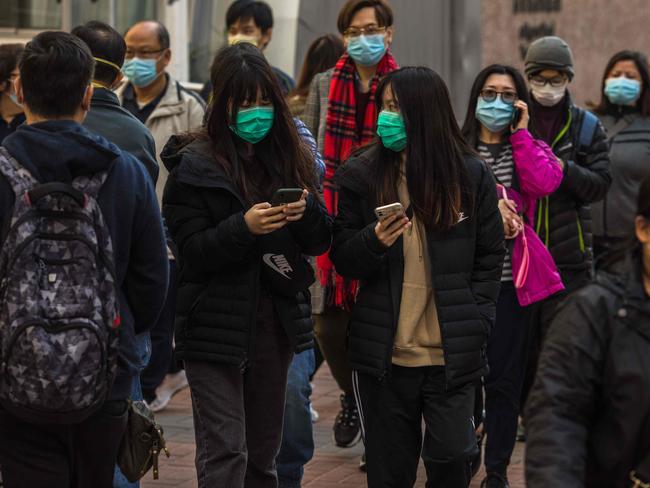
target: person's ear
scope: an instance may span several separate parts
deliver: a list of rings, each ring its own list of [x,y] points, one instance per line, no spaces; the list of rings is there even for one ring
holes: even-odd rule
[[[112,90],[114,90],[118,88],[122,82],[122,81],[124,78],[124,74],[120,71],[117,75],[113,82],[109,88]]]
[[[389,26],[386,30],[385,40],[384,41],[387,48],[391,46],[392,43],[395,30],[394,31],[394,26]]]
[[[258,46],[261,51],[265,50],[272,38],[272,34],[273,28],[269,28],[264,33],[263,31],[262,36],[260,39],[260,45]]]
[[[644,245],[650,244],[650,223],[645,217],[641,216],[636,216],[635,221],[635,233],[638,240]]]
[[[90,110],[91,102],[94,91],[94,87],[90,84],[89,84],[86,89],[82,100],[81,107],[82,108],[84,112],[88,112]]]
[[[24,104],[24,99],[22,83],[20,76],[18,76],[14,81],[14,93],[15,91],[17,101],[22,105]]]
[[[170,64],[171,60],[171,56],[172,54],[171,49],[167,48],[164,52],[162,57],[160,61],[161,65],[161,71],[165,69]]]
[[[5,82],[0,82],[0,93],[4,92],[5,91],[9,88],[10,81],[3,81]]]

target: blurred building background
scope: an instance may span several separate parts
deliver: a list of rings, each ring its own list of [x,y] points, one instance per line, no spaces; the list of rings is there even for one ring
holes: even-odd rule
[[[616,51],[626,48],[650,51],[650,2],[646,0],[389,0],[395,12],[396,30],[393,50],[400,65],[424,64],[436,70],[448,81],[459,117],[464,113],[467,95],[473,78],[482,66],[494,62],[506,62],[521,67],[526,48],[534,39],[546,35],[559,35],[570,43],[576,59],[576,76],[572,90],[579,104],[598,97],[600,79],[607,59]],[[25,41],[43,29],[69,29],[88,20],[97,19],[105,21],[122,31],[137,20],[155,18],[166,24],[172,37],[173,60],[172,71],[180,80],[201,83],[207,79],[210,61],[214,53],[225,41],[224,17],[231,0],[0,0],[0,42]],[[316,36],[336,31],[336,16],[344,0],[267,0],[274,10],[275,20],[273,39],[266,53],[271,63],[294,75],[298,72],[308,46]]]

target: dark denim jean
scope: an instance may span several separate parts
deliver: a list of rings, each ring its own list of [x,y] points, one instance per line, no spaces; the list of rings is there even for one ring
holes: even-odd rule
[[[294,356],[289,370],[286,397],[283,432],[281,449],[276,461],[279,483],[279,488],[300,488],[304,470],[304,465],[312,459],[314,451],[314,444],[310,408],[310,401],[311,391],[310,379],[315,367],[314,349],[310,349]]]
[[[145,369],[149,361],[151,354],[151,341],[149,332],[147,332],[136,336],[136,344],[141,362],[138,366],[140,373]],[[118,466],[116,466],[113,484],[113,488],[139,488],[140,484],[137,482],[132,483],[127,480],[121,472]],[[141,400],[143,399],[140,376],[136,376],[134,379],[131,392],[131,400]]]

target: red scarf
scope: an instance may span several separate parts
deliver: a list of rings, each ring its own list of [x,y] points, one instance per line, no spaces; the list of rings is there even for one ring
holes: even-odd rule
[[[356,129],[356,95],[357,89],[355,64],[348,54],[344,54],[339,60],[333,70],[328,101],[328,107],[324,145],[324,156],[326,164],[326,172],[323,185],[325,202],[329,213],[332,217],[336,216],[338,204],[338,193],[333,181],[336,171],[348,158],[355,149],[368,143],[374,138],[377,115],[375,103],[375,94],[379,80],[384,76],[399,68],[393,57],[388,51],[377,66],[377,71],[370,84],[370,93],[361,132]],[[320,282],[324,286],[327,305],[349,310],[354,302],[357,288],[357,282],[344,279],[336,273],[328,253],[316,258]]]

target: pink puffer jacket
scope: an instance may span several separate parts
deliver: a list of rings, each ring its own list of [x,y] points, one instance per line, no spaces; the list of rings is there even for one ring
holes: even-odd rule
[[[519,192],[511,188],[506,189],[499,185],[498,189],[500,198],[504,198],[503,192],[507,192],[507,197],[516,204],[518,212],[525,217],[525,229],[515,238],[511,256],[513,273],[519,304],[525,306],[540,301],[564,289],[559,273],[550,253],[534,231],[536,207],[537,200],[554,192],[562,183],[563,173],[560,164],[549,146],[542,141],[534,139],[529,131],[521,129],[513,133],[510,138],[517,179],[519,183]]]

